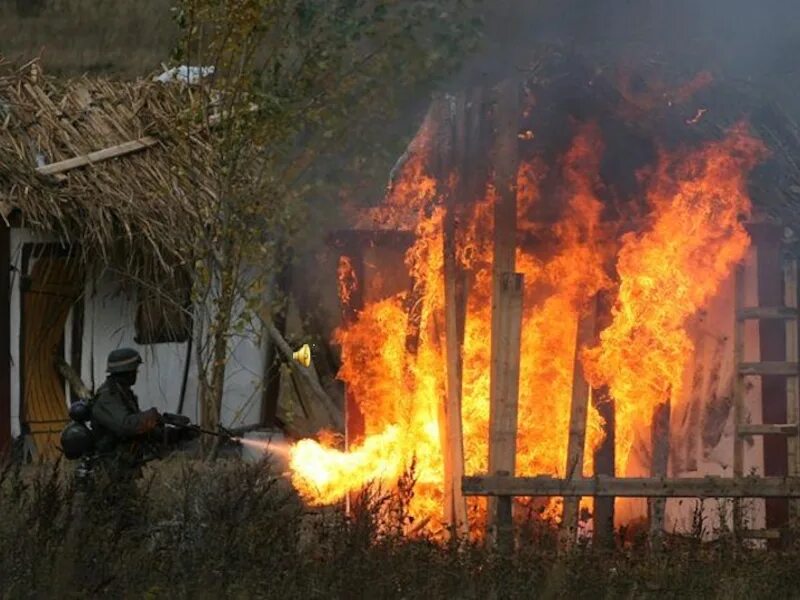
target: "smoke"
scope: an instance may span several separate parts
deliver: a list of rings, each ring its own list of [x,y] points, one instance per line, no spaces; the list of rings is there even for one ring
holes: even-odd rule
[[[709,69],[722,78],[742,80],[763,89],[773,99],[779,100],[787,109],[800,115],[800,102],[792,92],[800,79],[796,58],[800,46],[800,3],[795,0],[637,0],[501,0],[484,4],[480,12],[486,24],[484,50],[468,62],[460,77],[460,82],[478,83],[510,76],[528,68],[535,48],[542,45],[554,45],[565,51],[579,53],[602,69],[627,64],[635,67],[647,64],[658,64],[673,70],[692,72]]]

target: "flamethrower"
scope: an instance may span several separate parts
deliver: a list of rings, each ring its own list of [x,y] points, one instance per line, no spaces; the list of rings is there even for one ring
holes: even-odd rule
[[[206,429],[191,423],[190,419],[186,416],[169,413],[162,413],[162,421],[165,426],[165,437],[170,429],[191,434],[212,436],[220,438],[224,441],[237,445],[241,445],[241,439],[228,430],[219,425],[217,431]]]

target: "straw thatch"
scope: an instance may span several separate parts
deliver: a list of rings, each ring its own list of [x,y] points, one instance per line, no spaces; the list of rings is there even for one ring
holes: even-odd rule
[[[198,157],[192,165],[210,164],[202,157],[210,152],[202,136],[176,133],[182,129],[174,127],[186,105],[189,92],[186,87],[141,81],[132,83],[86,78],[64,82],[44,77],[35,62],[19,69],[0,63],[0,196],[6,216],[15,211],[24,226],[57,235],[63,242],[80,247],[83,258],[138,277],[166,271],[191,259],[191,241],[202,231],[203,199],[209,196],[196,190],[209,173],[188,173],[170,158],[176,154],[186,157],[188,149]],[[149,148],[54,175],[41,175],[36,168],[147,137],[155,138]]]

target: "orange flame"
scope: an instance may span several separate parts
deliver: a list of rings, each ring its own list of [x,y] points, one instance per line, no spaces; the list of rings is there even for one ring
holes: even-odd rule
[[[747,250],[750,240],[740,220],[752,210],[746,186],[746,174],[766,155],[763,144],[749,135],[745,125],[739,124],[722,141],[680,158],[662,157],[648,194],[648,200],[652,209],[647,230],[640,234],[629,234],[624,237],[617,261],[617,270],[620,282],[617,302],[613,309],[613,322],[601,335],[601,344],[585,353],[585,367],[594,386],[608,385],[616,402],[617,472],[624,473],[636,430],[647,431],[654,408],[672,398],[680,398],[681,380],[684,368],[693,355],[694,347],[684,327],[687,318],[705,305]]]
[[[541,201],[537,163],[521,164],[517,183],[521,234],[549,235],[548,252],[520,244],[516,268],[525,275],[525,288],[520,381],[517,474],[565,474],[577,321],[586,302],[602,290],[619,289],[612,322],[597,347],[583,350],[582,356],[593,386],[608,385],[615,400],[619,470],[623,470],[636,429],[648,427],[653,408],[679,390],[681,368],[693,351],[683,322],[706,303],[747,248],[748,238],[738,220],[751,209],[746,190],[746,174],[763,155],[763,146],[740,125],[721,141],[681,158],[662,155],[646,195],[651,212],[645,232],[616,239],[615,228],[603,222],[599,169],[604,147],[597,126],[582,126],[560,164],[562,217],[554,226],[530,221],[530,208]],[[405,293],[366,305],[355,322],[336,332],[336,342],[342,346],[342,368],[339,375],[358,402],[365,421],[364,440],[344,453],[328,443],[303,440],[291,450],[293,484],[312,503],[332,503],[371,481],[392,486],[414,460],[419,478],[410,510],[414,517],[430,520],[429,528],[441,525],[443,468],[438,412],[444,396],[442,210],[433,179],[418,155],[408,161],[384,206],[389,220],[401,210],[414,215],[416,240],[406,257],[407,268],[416,283],[410,300]],[[488,460],[489,387],[491,326],[493,190],[488,188],[485,199],[470,207],[461,226],[458,259],[470,275],[463,355],[463,389],[462,410],[466,473],[485,473]],[[596,448],[603,436],[601,418],[590,409],[586,449]],[[616,255],[618,282],[613,282],[606,271]],[[409,310],[417,310],[418,329],[410,326]],[[591,452],[586,452],[585,471],[591,469]],[[407,341],[415,336],[412,352]]]

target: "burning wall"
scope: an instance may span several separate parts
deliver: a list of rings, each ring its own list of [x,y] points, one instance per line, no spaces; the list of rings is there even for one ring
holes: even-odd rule
[[[742,121],[715,139],[666,149],[652,139],[653,151],[627,176],[637,184],[632,195],[613,194],[607,176],[609,160],[616,171],[625,170],[626,159],[607,149],[604,127],[595,119],[570,119],[568,144],[544,151],[531,142],[538,135],[530,120],[537,103],[529,89],[527,109],[520,119],[521,162],[517,179],[518,225],[517,268],[525,277],[516,473],[564,475],[578,315],[597,293],[614,300],[598,342],[578,352],[593,387],[606,387],[616,403],[616,473],[633,475],[648,469],[650,424],[655,408],[669,401],[690,463],[700,451],[687,450],[713,409],[698,394],[698,386],[686,374],[696,370],[696,355],[712,352],[713,341],[698,345],[698,314],[716,304],[734,265],[746,255],[750,241],[741,222],[752,212],[747,186],[749,172],[767,155],[764,146]],[[442,234],[445,197],[467,173],[442,171],[438,158],[440,115],[432,110],[411,148],[383,204],[369,214],[382,227],[412,228],[415,239],[405,258],[405,269],[415,284],[408,291],[367,302],[354,321],[336,332],[344,360],[340,374],[365,415],[364,438],[344,453],[330,444],[304,440],[292,450],[293,482],[310,501],[328,504],[373,481],[391,487],[413,461],[418,479],[411,511],[436,527],[441,517],[443,467],[439,417],[445,390]],[[464,339],[462,410],[466,474],[487,470],[494,188],[489,175],[478,200],[464,206],[458,222],[457,257],[469,277]],[[585,473],[592,473],[592,451],[604,438],[602,417],[592,408],[589,416]],[[347,297],[352,285],[365,285],[344,268],[340,294]],[[718,398],[729,392],[730,381],[719,382]],[[482,509],[476,503],[471,514],[478,519]]]

